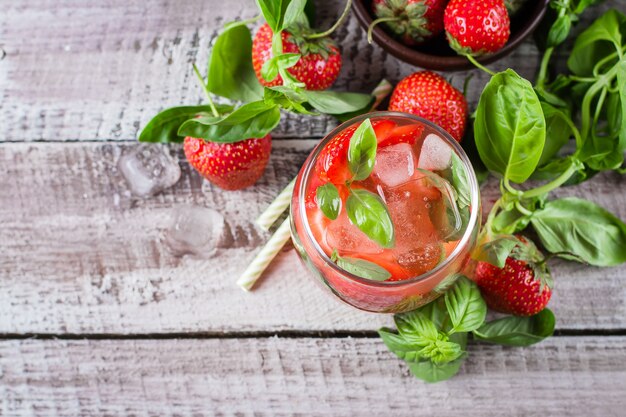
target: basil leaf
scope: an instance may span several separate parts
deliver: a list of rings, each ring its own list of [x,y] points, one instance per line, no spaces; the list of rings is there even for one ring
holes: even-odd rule
[[[261,138],[265,136],[278,125],[280,118],[280,113],[279,108],[275,105],[269,105],[262,101],[257,101],[242,106],[227,116],[217,118],[215,117],[203,117],[187,120],[179,129],[178,134],[184,136],[191,136],[221,143],[230,143],[239,141],[250,138]]]
[[[564,42],[570,32],[572,23],[571,18],[567,13],[563,15],[559,16],[550,29],[548,33],[547,43],[547,47],[554,47]]]
[[[445,304],[453,326],[448,333],[472,331],[481,326],[485,320],[487,308],[485,303],[476,284],[472,281],[465,277],[460,277],[455,284],[445,295]]]
[[[355,131],[349,142],[348,157],[348,162],[349,168],[353,176],[353,180],[358,181],[366,179],[371,173],[374,167],[376,157],[377,145],[377,140],[376,135],[371,123],[370,119],[365,119]]]
[[[339,267],[351,273],[360,277],[375,281],[385,281],[391,277],[391,273],[382,267],[372,262],[367,261],[363,259],[346,257],[338,257],[336,262]]]
[[[335,220],[338,216],[341,209],[341,199],[337,187],[331,183],[327,183],[327,184],[320,186],[316,189],[316,197],[317,203],[324,215],[331,220]]]
[[[499,173],[506,179],[518,183],[526,181],[534,171],[538,163],[544,146],[546,134],[546,125],[540,102],[531,84],[516,73],[511,68],[493,76],[483,91],[477,108],[474,129],[476,144],[481,158],[489,170]]]
[[[452,152],[451,165],[451,183],[456,191],[457,197],[457,201],[459,209],[470,206],[471,202],[471,187],[469,179],[463,163],[459,157],[455,152]]]
[[[571,120],[567,114],[552,105],[542,101],[541,104],[543,110],[546,123],[546,138],[545,145],[538,163],[539,167],[549,162],[561,149],[564,145],[568,143],[572,133],[568,120]]]
[[[355,189],[351,191],[346,203],[346,208],[349,219],[356,226],[372,240],[385,248],[392,248],[395,244],[395,240],[394,227],[386,205],[379,196],[363,189]]]
[[[175,143],[182,142],[183,138],[178,133],[180,126],[188,120],[200,116],[211,116],[211,108],[207,105],[201,105],[199,106],[184,106],[169,108],[159,113],[154,117],[150,121],[143,129],[140,134],[138,140],[141,142],[164,143]],[[219,112],[227,112],[232,110],[232,106],[222,105],[216,105]]]
[[[539,342],[552,335],[555,327],[555,317],[551,310],[544,308],[541,312],[529,317],[510,316],[491,321],[484,324],[479,328],[473,331],[475,339],[491,343],[510,346],[528,346]]]
[[[257,4],[262,13],[264,18],[274,33],[278,32],[296,22],[301,21],[304,11],[306,0],[257,0]]]
[[[244,24],[229,28],[219,35],[212,49],[208,64],[208,72],[207,89],[213,93],[232,100],[248,102],[258,100],[262,97],[263,88],[258,81],[254,72],[251,59],[252,43],[250,30]]]
[[[513,249],[518,245],[519,241],[513,236],[501,236],[477,247],[471,257],[476,260],[486,262],[500,268],[504,267],[507,258]]]
[[[322,91],[312,91],[304,90],[302,93],[313,108],[325,114],[338,115],[354,112],[362,111],[369,108],[373,99],[372,95],[346,92]]]
[[[394,315],[394,321],[399,332],[404,338],[408,342],[414,345],[422,347],[426,346],[432,342],[438,340],[439,331],[431,319],[418,310],[416,311]]]
[[[437,328],[443,331],[447,331],[448,329],[442,327],[448,314],[446,309],[445,304],[443,297],[441,297],[423,306],[416,310],[420,312],[434,323]],[[454,280],[455,280],[459,277],[455,277]]]
[[[426,361],[407,363],[412,374],[419,379],[429,383],[433,383],[446,380],[457,374],[464,360],[464,356],[454,361],[443,364],[436,364],[431,361]]]
[[[567,62],[568,68],[577,75],[582,76],[589,76],[593,75],[593,68],[598,62],[621,47],[624,35],[620,32],[620,27],[626,23],[626,16],[616,10],[611,9],[597,19],[585,30],[578,36]]]
[[[418,361],[420,358],[418,353],[421,347],[410,343],[402,336],[392,332],[390,329],[382,328],[377,331],[379,335],[389,350],[401,359],[410,362]]]
[[[318,113],[311,112],[302,104],[305,100],[295,91],[290,88],[286,88],[282,86],[277,86],[270,88],[265,88],[264,99],[265,103],[269,105],[277,105],[281,108],[287,110],[302,114],[311,115],[318,115]]]
[[[568,252],[574,256],[558,255],[568,259],[581,260],[594,266],[613,266],[626,262],[626,224],[609,212],[589,201],[576,198],[564,198],[546,203],[544,208],[535,212],[531,219],[531,223],[539,236],[545,248],[551,253]]]
[[[282,29],[288,28],[295,23],[302,23],[305,18],[308,23],[308,19],[305,14],[305,9],[307,0],[291,0],[288,5],[285,12],[282,25]]]
[[[301,57],[301,55],[296,53],[289,53],[287,54],[282,54],[271,58],[264,63],[261,69],[261,75],[265,80],[269,82],[274,80],[277,76],[279,72],[279,69],[284,68],[284,69],[292,67],[297,64]]]

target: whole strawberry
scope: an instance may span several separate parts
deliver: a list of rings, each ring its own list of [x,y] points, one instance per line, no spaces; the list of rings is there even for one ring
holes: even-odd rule
[[[443,16],[447,1],[445,0],[374,0],[372,3],[372,8],[377,20],[372,23],[372,27],[378,23],[383,22],[388,29],[406,45],[411,46],[422,43],[440,34],[443,30]]]
[[[490,308],[499,312],[522,316],[530,316],[536,314],[545,308],[552,295],[550,274],[541,255],[532,243],[523,239],[518,246],[506,260],[505,266],[501,268],[486,262],[478,262],[475,272],[474,279],[481,291],[483,297]]]
[[[342,63],[340,52],[336,44],[331,39],[326,37],[310,40],[304,38],[303,34],[299,34],[282,31],[283,53],[297,53],[302,55],[296,65],[286,70],[299,81],[305,84],[305,88],[309,90],[323,90],[329,88],[338,77]],[[273,33],[268,24],[263,24],[259,29],[253,40],[252,51],[252,61],[254,70],[260,83],[267,87],[282,85],[283,81],[281,76],[277,75],[275,79],[268,82],[261,75],[262,65],[272,57],[272,39]]]
[[[506,44],[510,35],[510,19],[503,0],[451,0],[446,7],[444,15],[444,24],[448,41],[451,47],[460,54],[477,56],[498,51]]]
[[[211,182],[226,190],[238,190],[252,185],[261,177],[269,159],[271,148],[271,137],[269,134],[259,139],[248,139],[232,143],[219,143],[207,141],[203,139],[188,137],[184,138],[184,149],[185,155],[190,164],[203,176]]]
[[[390,99],[389,110],[410,113],[426,119],[440,126],[458,141],[461,141],[465,131],[467,114],[467,103],[462,93],[447,82],[444,78],[437,74],[429,71],[421,71],[408,76],[397,84]]]

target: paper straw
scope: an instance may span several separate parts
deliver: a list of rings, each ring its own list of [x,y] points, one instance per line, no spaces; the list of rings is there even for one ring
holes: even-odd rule
[[[237,285],[246,291],[250,291],[258,279],[262,274],[270,263],[276,256],[290,238],[290,219],[288,216],[282,223],[266,244],[257,255],[237,281]]]
[[[259,227],[266,231],[270,229],[270,228],[289,206],[292,198],[292,194],[295,182],[295,177],[281,192],[276,198],[257,219],[256,222]]]

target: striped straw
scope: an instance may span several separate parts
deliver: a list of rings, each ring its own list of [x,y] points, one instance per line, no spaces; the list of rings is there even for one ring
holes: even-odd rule
[[[288,216],[282,223],[276,231],[250,264],[238,280],[236,284],[246,291],[250,291],[260,276],[290,238],[290,219]]]
[[[390,82],[385,79],[382,79],[372,92],[371,95],[375,97],[375,101],[370,110],[375,110],[381,103],[390,93],[393,87]]]
[[[292,198],[292,194],[295,182],[295,177],[281,192],[276,198],[256,220],[257,225],[263,230],[268,231],[270,228],[289,206]]]

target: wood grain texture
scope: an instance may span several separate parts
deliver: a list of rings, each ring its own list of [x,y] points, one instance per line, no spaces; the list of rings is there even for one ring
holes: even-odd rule
[[[513,416],[622,416],[626,400],[623,394],[623,385],[626,378],[626,338],[559,337],[548,340],[534,347],[522,349],[483,345],[470,346],[468,359],[455,379],[430,385],[413,378],[405,367],[376,339],[280,339],[64,341],[17,340],[0,342],[0,414],[15,416],[124,415],[149,416],[181,415],[208,416],[353,416],[376,415],[403,416]]]
[[[291,178],[316,142],[312,140],[277,140],[274,144],[271,162],[264,176],[254,188],[237,192],[221,192],[190,169],[178,147],[171,147],[181,161],[182,177],[174,187],[148,199],[133,197],[117,166],[120,156],[137,149],[137,144],[61,143],[13,143],[0,146],[0,281],[0,333],[138,333],[201,332],[216,333],[293,330],[302,331],[371,331],[390,321],[389,317],[360,312],[341,304],[316,286],[292,250],[284,251],[273,264],[256,290],[252,294],[243,293],[234,282],[268,236],[254,227],[252,221]],[[551,305],[557,315],[559,329],[626,329],[626,266],[600,269],[557,261],[553,269],[557,287]],[[178,205],[191,205],[213,208],[226,216],[226,237],[215,257],[203,259],[174,255],[163,238]],[[600,175],[578,187],[560,190],[559,194],[574,194],[597,202],[626,220],[626,178],[612,173]],[[484,201],[494,200],[495,184],[491,183],[484,191]]]
[[[134,139],[142,127],[161,109],[175,105],[199,103],[203,99],[202,92],[192,74],[191,64],[195,62],[203,69],[210,45],[224,23],[239,18],[250,18],[257,13],[253,0],[229,0],[226,6],[222,0],[111,0],[106,3],[70,0],[48,1],[40,0],[0,1],[0,46],[7,54],[0,62],[0,125],[3,131],[1,140],[9,141],[124,140]],[[380,48],[367,43],[364,31],[353,16],[336,33],[336,38],[343,49],[343,69],[334,89],[368,92],[384,77],[394,82],[414,71],[412,67],[388,55]],[[335,124],[334,119],[327,117],[304,117],[286,113],[279,128],[275,132],[275,137],[296,137],[307,138],[324,136]],[[512,66],[525,77],[532,77],[537,63],[537,51],[530,41],[525,43],[510,56],[493,66],[497,70]],[[326,0],[318,6],[319,27],[329,27],[343,7],[343,0]],[[469,90],[469,101],[475,103],[488,77],[480,71],[473,71],[475,75]],[[461,89],[466,72],[453,75],[453,83]]]

